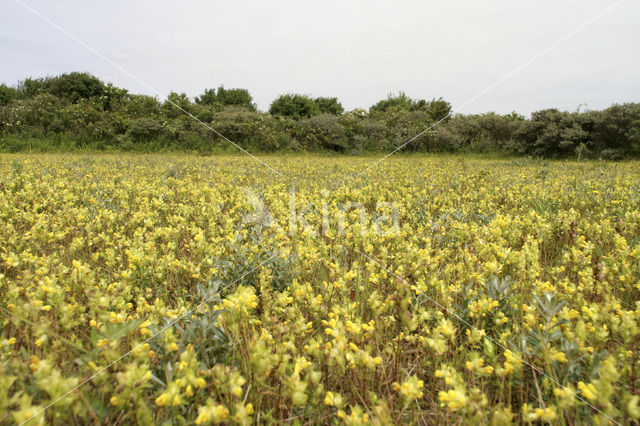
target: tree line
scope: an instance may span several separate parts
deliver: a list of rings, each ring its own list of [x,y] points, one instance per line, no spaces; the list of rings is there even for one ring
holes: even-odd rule
[[[210,88],[192,100],[186,94],[173,92],[163,101],[151,96],[130,93],[87,73],[74,72],[51,77],[26,79],[13,86],[0,85],[0,152],[88,149],[134,151],[195,151],[205,153],[228,150],[230,145],[207,127],[212,128],[244,148],[256,152],[293,151],[330,151],[353,154],[390,151],[422,132],[422,134],[405,147],[406,151],[435,152],[497,152],[553,158],[592,158],[621,159],[640,156],[640,103],[615,104],[606,109],[569,112],[552,109],[537,111],[527,118],[516,113],[452,114],[451,104],[441,98],[414,99],[403,93],[391,95],[368,108],[346,111],[336,97],[314,97],[301,94],[283,94],[272,102],[268,112],[259,111],[247,89]]]

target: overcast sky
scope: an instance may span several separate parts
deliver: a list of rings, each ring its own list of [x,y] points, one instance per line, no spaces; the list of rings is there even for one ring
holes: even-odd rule
[[[162,99],[173,89],[195,97],[208,87],[247,88],[263,111],[277,95],[290,92],[339,97],[345,108],[368,107],[392,92],[404,91],[415,98],[445,97],[455,109],[613,4],[617,0],[525,1],[510,0],[420,1],[254,1],[153,1],[21,0],[154,89],[149,89],[61,32],[15,0],[0,0],[0,82],[12,84],[28,76],[37,77],[84,70],[135,93],[157,95]],[[491,111],[527,113],[550,106],[574,111],[581,103],[594,110],[622,102],[640,102],[640,0],[626,0],[579,32],[462,109],[464,113]]]

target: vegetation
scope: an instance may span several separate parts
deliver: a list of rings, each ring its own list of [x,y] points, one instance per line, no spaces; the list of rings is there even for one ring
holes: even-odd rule
[[[367,111],[358,109],[346,112],[336,97],[313,97],[297,94],[284,94],[272,102],[268,113],[258,111],[247,89],[207,89],[193,101],[184,93],[171,92],[163,102],[153,97],[131,94],[86,73],[71,73],[53,77],[23,80],[15,88],[0,84],[0,151],[61,151],[86,149],[125,151],[196,151],[204,154],[232,149],[230,144],[207,127],[213,128],[245,149],[254,152],[327,150],[353,154],[390,151],[422,133],[403,149],[408,151],[431,152],[493,152],[551,158],[588,158],[621,159],[640,156],[640,103],[614,105],[602,111],[565,112],[552,109],[534,112],[529,119],[515,113],[503,115],[493,113],[470,115],[452,114],[451,104],[441,98],[429,100],[413,99],[402,92],[379,101]]]
[[[256,107],[253,101],[252,97],[247,89],[225,89],[224,86],[220,86],[217,90],[213,89],[208,89],[200,96],[195,98],[195,102],[202,105],[219,105],[223,107],[226,106],[239,106],[244,107],[250,110],[256,110]]]
[[[334,97],[330,98],[324,97],[319,97],[314,99],[314,101],[318,107],[319,112],[322,113],[329,114],[340,115],[344,112],[344,108],[338,100],[338,99]]]
[[[321,112],[318,104],[310,97],[306,95],[292,94],[282,95],[272,102],[269,111],[270,114],[288,117],[295,119],[306,118],[317,115]]]
[[[545,424],[630,424],[639,420],[640,358],[640,163],[560,162],[533,159],[475,160],[470,157],[412,156],[391,159],[337,187],[336,182],[369,166],[373,158],[263,157],[286,177],[280,177],[247,156],[75,155],[0,155],[0,422],[4,424],[235,424],[267,423],[378,424]],[[140,117],[128,136],[142,143],[161,130]],[[243,110],[229,122],[255,126]],[[473,122],[486,129],[495,117],[479,116]],[[289,176],[295,177],[295,193],[289,191]],[[309,119],[337,119],[327,114]]]
[[[396,96],[390,94],[387,99],[381,100],[370,108],[370,112],[374,115],[377,113],[383,113],[391,111],[421,111],[427,113],[427,118],[433,123],[445,120],[449,117],[452,111],[451,105],[441,98],[435,99],[428,101],[423,99],[419,100],[412,99],[402,92]]]

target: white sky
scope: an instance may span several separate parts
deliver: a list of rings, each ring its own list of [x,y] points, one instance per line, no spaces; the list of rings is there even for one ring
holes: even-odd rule
[[[333,1],[309,2],[272,0],[267,2],[235,1],[153,1],[21,0],[155,89],[156,93],[144,87],[13,0],[0,0],[0,82],[12,84],[28,76],[37,77],[84,70],[135,93],[158,95],[162,100],[172,89],[195,97],[208,87],[247,88],[263,111],[279,94],[291,92],[338,97],[346,108],[368,107],[392,92],[404,91],[414,98],[444,97],[456,108],[608,7],[616,0],[521,1],[517,0],[401,1]],[[574,111],[582,103],[595,110],[615,103],[640,101],[640,0],[626,0],[560,45],[460,111],[465,113],[490,111],[527,113],[550,106]]]

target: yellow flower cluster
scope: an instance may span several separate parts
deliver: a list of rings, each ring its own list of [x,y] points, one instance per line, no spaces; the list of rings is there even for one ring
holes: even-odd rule
[[[436,156],[391,157],[363,174],[374,158],[324,158],[302,155],[260,158],[283,174],[279,176],[247,156],[133,155],[104,154],[0,156],[0,419],[5,422],[36,424],[94,424],[99,414],[105,421],[132,424],[250,424],[257,423],[424,424],[583,424],[615,422],[632,425],[640,419],[637,372],[640,366],[640,163],[575,162]]]
[[[398,391],[402,396],[406,402],[411,402],[417,399],[422,398],[423,394],[422,390],[424,386],[424,382],[413,375],[400,384],[396,382],[393,385],[394,390]]]
[[[473,318],[477,316],[485,317],[484,316],[493,309],[499,306],[499,302],[490,298],[482,298],[473,302],[469,303],[468,308],[470,312],[470,317]]]

